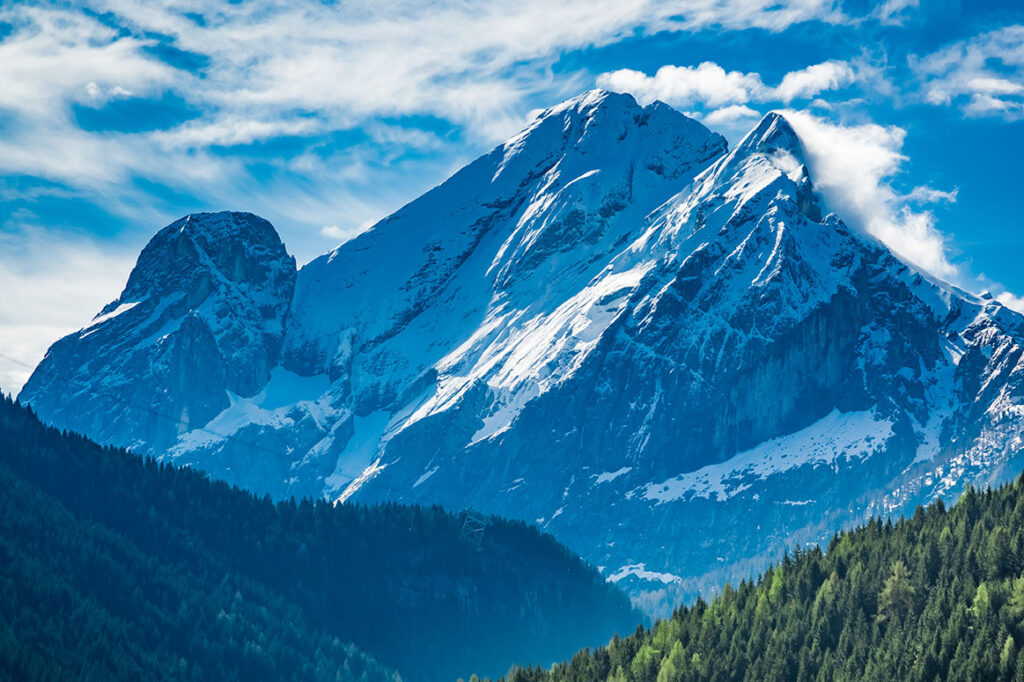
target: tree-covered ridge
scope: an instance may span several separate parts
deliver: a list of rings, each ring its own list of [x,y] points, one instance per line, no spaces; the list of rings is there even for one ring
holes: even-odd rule
[[[383,678],[387,673],[342,642],[351,642],[413,682],[453,679],[475,672],[497,676],[515,662],[557,660],[582,646],[607,641],[612,633],[632,628],[640,617],[622,594],[556,541],[524,524],[490,519],[482,535],[467,531],[464,517],[440,509],[390,505],[371,507],[260,499],[192,471],[173,468],[43,426],[30,411],[5,398],[0,401],[0,528],[4,561],[0,561],[0,640],[4,664],[58,673],[42,664],[47,659],[77,661],[82,668],[60,668],[76,679],[115,679],[150,679],[149,670],[173,679],[311,679],[320,662],[333,674]],[[246,666],[251,659],[283,667],[254,676]]]
[[[310,627],[296,607],[255,582],[238,575],[226,575],[218,582],[208,582],[206,576],[159,563],[125,538],[97,524],[80,519],[38,489],[12,475],[4,464],[0,464],[0,613],[0,680],[202,681],[299,680],[396,682],[399,678],[353,647]]]
[[[521,668],[510,672],[507,682],[677,682],[687,680],[890,681],[1024,680],[1024,479],[986,493],[969,488],[950,511],[939,501],[894,524],[875,520],[855,531],[836,534],[825,553],[819,548],[793,554],[757,580],[726,588],[714,600],[680,608],[669,618],[596,650],[585,650],[551,669]]]

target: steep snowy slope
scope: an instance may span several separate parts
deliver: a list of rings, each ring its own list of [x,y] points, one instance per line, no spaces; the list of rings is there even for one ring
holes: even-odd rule
[[[815,194],[800,140],[782,117],[770,114],[731,152],[722,138],[659,102],[642,109],[629,97],[595,90],[542,113],[527,129],[378,225],[299,270],[282,337],[278,364],[253,385],[222,385],[219,402],[172,443],[150,435],[142,416],[123,410],[122,422],[100,431],[104,406],[78,407],[54,387],[64,368],[71,370],[78,393],[101,390],[107,375],[141,383],[140,398],[176,388],[164,374],[119,363],[116,343],[88,346],[87,330],[57,343],[22,395],[48,419],[81,428],[108,442],[130,443],[271,495],[309,494],[339,499],[435,502],[524,518],[546,528],[653,606],[756,569],[787,546],[818,539],[871,513],[902,511],[937,494],[955,492],[965,480],[996,481],[1018,474],[1024,407],[1023,319],[989,298],[970,295],[914,271],[873,240],[850,229]],[[249,362],[221,344],[218,363],[235,368]],[[137,346],[152,343],[153,331],[126,333]]]
[[[599,291],[580,292],[616,252],[636,238],[646,215],[666,201],[727,147],[724,139],[661,103],[642,108],[626,96],[594,91],[544,113],[525,131],[365,233],[301,269],[291,310],[281,365],[265,391],[254,400],[240,400],[201,431],[188,435],[171,454],[226,476],[233,482],[278,494],[345,495],[349,485],[373,465],[385,433],[461,402],[481,384],[476,377],[463,378],[455,365],[473,364],[478,372],[493,372],[499,357],[537,347],[536,357],[512,361],[547,365],[548,384],[573,371],[573,356],[582,356],[593,341],[576,339],[567,313],[606,295]],[[472,427],[480,438],[537,393],[534,366],[509,379],[480,416],[488,425]],[[604,313],[588,333],[594,338],[611,317]],[[266,446],[297,453],[290,461],[277,455]],[[325,391],[306,391],[300,384],[323,386]],[[235,433],[235,439],[221,439],[211,433]],[[254,454],[252,442],[265,446]],[[295,403],[290,393],[306,399]]]

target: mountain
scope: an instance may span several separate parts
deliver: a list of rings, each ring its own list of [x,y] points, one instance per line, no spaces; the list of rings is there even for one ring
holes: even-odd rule
[[[787,557],[759,578],[725,590],[709,603],[701,600],[646,629],[594,651],[581,651],[569,661],[545,670],[535,667],[512,670],[507,682],[591,682],[598,679],[626,682],[676,682],[704,680],[818,680],[989,681],[1024,680],[1024,478],[1015,483],[983,493],[969,487],[954,509],[947,511],[941,500],[894,524],[874,519],[856,531],[834,535],[825,553],[819,547]]]
[[[156,269],[142,257],[124,294],[87,328],[55,343],[20,395],[49,422],[182,464],[275,498],[306,495],[343,501],[437,503],[454,510],[471,507],[536,523],[594,564],[653,612],[732,578],[754,574],[788,547],[826,540],[834,530],[879,514],[904,512],[972,481],[988,484],[1010,479],[1022,468],[1024,318],[985,295],[969,295],[904,263],[879,242],[846,225],[815,190],[802,142],[782,116],[770,113],[731,151],[719,135],[659,102],[642,108],[629,96],[593,90],[542,113],[523,131],[377,225],[298,270],[283,319],[274,283],[291,281],[283,274],[246,282],[220,276],[226,257],[182,258],[181,268],[233,284],[190,299],[185,283],[161,289],[162,273],[180,267],[169,255]],[[270,238],[235,230],[196,249],[250,254],[266,273],[288,268]],[[213,234],[221,225],[260,222],[244,214],[205,214],[165,227],[146,251],[175,235]],[[253,383],[229,383],[230,368],[251,367]]]
[[[0,594],[0,679],[320,680],[441,682],[476,673],[497,676],[522,660],[548,664],[583,646],[607,642],[615,632],[631,631],[641,618],[625,595],[553,539],[524,524],[476,515],[450,515],[437,507],[331,505],[324,501],[272,502],[205,477],[43,426],[30,411],[4,397],[0,398]]]
[[[284,323],[293,294],[296,277],[295,265],[270,222],[249,214],[229,213],[183,218],[162,229],[143,250],[121,296],[103,308],[90,325],[74,335],[56,342],[48,354],[49,372],[37,375],[31,390],[37,410],[55,423],[73,424],[75,429],[105,443],[114,442],[156,453],[174,444],[182,432],[207,423],[230,405],[229,395],[251,395],[266,384],[278,359],[284,335]]]

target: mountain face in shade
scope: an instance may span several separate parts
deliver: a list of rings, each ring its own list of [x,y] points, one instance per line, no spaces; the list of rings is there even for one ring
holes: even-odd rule
[[[171,441],[150,425],[148,414],[122,407],[117,424],[104,417],[111,404],[74,398],[102,394],[116,381],[139,386],[138,400],[177,394],[171,378],[203,373],[202,365],[249,366],[225,346],[167,370],[123,363],[112,336],[154,353],[160,341],[121,312],[57,343],[21,394],[44,418],[109,442],[124,443],[276,497],[311,495],[342,500],[428,502],[513,516],[545,527],[654,610],[730,577],[749,574],[789,547],[826,538],[837,528],[878,513],[900,512],[973,481],[988,483],[1010,478],[1019,470],[1024,409],[1024,318],[988,297],[970,295],[911,268],[876,241],[846,226],[815,192],[800,139],[780,115],[769,114],[730,152],[723,138],[659,102],[642,108],[629,96],[593,91],[544,112],[519,134],[374,227],[298,270],[281,336],[246,333],[269,341],[259,382],[212,387]],[[235,304],[227,320],[244,319],[236,310],[265,309],[251,301]],[[89,342],[108,327],[126,330]]]
[[[33,397],[35,408],[52,420],[108,443],[129,445],[150,453],[173,446],[181,433],[204,425],[230,405],[229,395],[251,395],[265,385],[278,359],[296,277],[295,263],[270,223],[249,213],[223,213],[190,215],[163,228],[143,250],[120,297],[103,308],[90,325],[52,345],[43,363],[46,371],[35,372],[22,392]]]

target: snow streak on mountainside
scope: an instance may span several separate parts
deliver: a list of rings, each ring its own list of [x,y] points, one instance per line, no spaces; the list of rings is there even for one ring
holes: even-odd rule
[[[147,321],[182,295],[177,288],[143,295],[130,287],[91,327],[56,343],[22,394],[45,418],[108,442],[127,443],[271,495],[327,495],[340,500],[435,502],[527,519],[546,528],[652,605],[756,569],[786,546],[820,539],[842,525],[958,490],[965,480],[997,481],[1019,473],[1024,407],[1024,319],[987,297],[975,297],[912,270],[877,242],[847,227],[815,192],[799,138],[781,116],[770,114],[731,152],[723,138],[659,102],[641,109],[629,96],[593,91],[542,113],[526,130],[366,232],[290,275],[287,256],[253,233],[225,234],[220,247],[253,256],[265,274],[244,286],[219,288],[202,303],[180,304],[160,325]],[[135,386],[134,399],[189,417],[180,433],[157,430],[150,416],[99,398],[120,384]],[[186,361],[169,359],[162,325],[183,329],[195,317],[214,339]],[[190,377],[211,385],[189,393],[173,382]],[[200,267],[166,256],[163,269]],[[192,223],[219,224],[228,217],[192,216]]]

